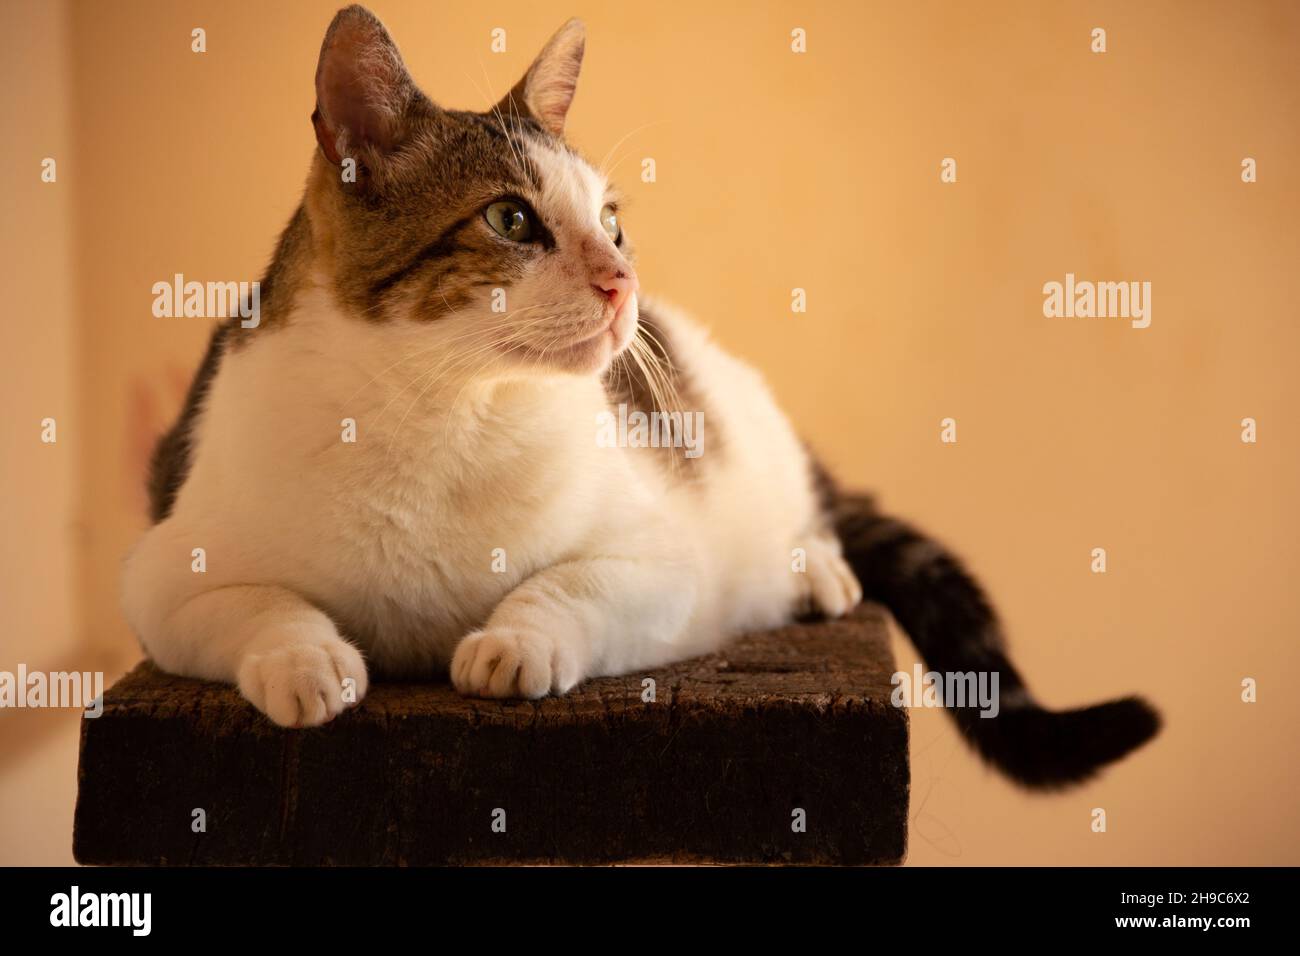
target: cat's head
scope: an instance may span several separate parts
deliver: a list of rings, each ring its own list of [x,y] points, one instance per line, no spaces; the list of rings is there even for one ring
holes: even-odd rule
[[[316,76],[317,109],[312,117],[319,147],[306,200],[316,254],[341,306],[357,319],[408,337],[423,335],[451,346],[485,368],[590,374],[601,372],[630,342],[637,330],[637,278],[618,216],[619,200],[602,175],[564,143],[562,136],[583,56],[584,28],[571,19],[549,41],[523,77],[497,105],[481,113],[442,109],[416,88],[392,39],[376,17],[360,6],[340,10],[324,38]]]

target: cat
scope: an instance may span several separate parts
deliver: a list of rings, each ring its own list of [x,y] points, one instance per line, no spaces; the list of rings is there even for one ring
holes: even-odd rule
[[[959,561],[923,533],[878,511],[869,497],[841,492],[803,445],[757,371],[727,354],[680,311],[642,296],[616,190],[562,138],[586,42],[581,21],[565,23],[503,100],[485,113],[444,110],[417,89],[384,25],[366,9],[353,5],[338,12],[324,37],[316,74],[315,152],[306,189],[261,284],[261,322],[251,330],[234,319],[217,326],[177,423],[157,444],[149,484],[153,524],[124,563],[123,607],[147,654],[168,672],[233,683],[253,705],[283,727],[319,726],[365,695],[369,677],[448,677],[461,694],[506,698],[563,694],[588,677],[634,673],[716,650],[733,634],[787,624],[803,610],[837,618],[866,597],[886,605],[935,671],[999,673],[1002,692],[998,717],[950,709],[964,736],[985,759],[1025,786],[1051,788],[1077,782],[1143,743],[1158,730],[1158,714],[1137,697],[1055,714],[1036,705],[1006,655],[993,609]],[[648,448],[596,441],[598,420],[620,411],[703,413],[708,453],[689,457],[670,441]],[[203,548],[203,573],[191,567],[196,548]]]

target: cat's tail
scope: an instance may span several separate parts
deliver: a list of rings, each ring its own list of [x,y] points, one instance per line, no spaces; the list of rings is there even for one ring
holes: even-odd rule
[[[1160,726],[1159,714],[1141,698],[1131,697],[1066,711],[1048,711],[1035,702],[1008,657],[997,616],[979,585],[954,556],[930,538],[899,520],[880,514],[867,496],[837,496],[832,513],[846,558],[863,587],[864,597],[885,604],[915,645],[931,671],[941,674],[998,674],[998,713],[982,718],[980,706],[947,707],[964,737],[985,760],[1025,787],[1050,790],[1078,783],[1153,738]]]

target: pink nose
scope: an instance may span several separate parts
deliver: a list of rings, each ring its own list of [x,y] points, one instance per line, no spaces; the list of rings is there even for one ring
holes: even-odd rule
[[[639,288],[639,283],[635,274],[629,270],[619,270],[593,284],[593,289],[605,297],[612,305],[616,314],[620,312],[623,306],[627,301]]]

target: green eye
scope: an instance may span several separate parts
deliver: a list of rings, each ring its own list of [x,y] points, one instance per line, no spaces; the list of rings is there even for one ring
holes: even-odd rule
[[[531,239],[533,230],[530,214],[522,204],[509,200],[503,200],[490,204],[485,211],[485,218],[494,231],[506,239],[517,242],[526,242]]]
[[[610,205],[605,205],[600,212],[600,220],[604,230],[613,242],[618,243],[621,238],[621,228],[618,221],[616,210]]]

